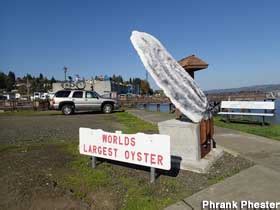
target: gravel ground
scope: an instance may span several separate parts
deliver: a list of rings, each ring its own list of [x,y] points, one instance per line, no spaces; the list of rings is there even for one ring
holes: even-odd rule
[[[62,141],[74,140],[78,141],[78,135],[80,127],[85,127],[98,129],[99,128],[108,131],[113,131],[118,130],[122,127],[115,119],[114,114],[88,113],[80,113],[75,115],[67,116],[62,115],[40,116],[0,116],[0,144],[19,144],[39,142],[48,140],[49,141],[64,140]]]
[[[67,144],[31,144],[38,142],[57,142],[61,141],[78,143],[78,132],[80,127],[99,128],[109,131],[122,130],[124,125],[117,121],[114,114],[109,115],[93,113],[86,113],[69,116],[58,115],[34,116],[0,116],[0,147],[0,157],[1,161],[0,168],[0,180],[2,184],[0,192],[0,209],[115,209],[119,209],[137,202],[142,206],[142,199],[147,206],[147,199],[159,204],[154,209],[159,209],[167,204],[159,203],[168,198],[174,202],[178,199],[182,199],[251,166],[251,162],[245,159],[226,154],[215,163],[208,174],[200,174],[187,171],[172,170],[167,172],[163,171],[158,171],[160,175],[154,185],[149,185],[149,172],[147,168],[126,164],[120,164],[108,161],[98,166],[94,173],[103,174],[108,178],[105,183],[101,182],[94,188],[88,188],[89,183],[82,180],[81,185],[65,184],[65,177],[80,178],[82,171],[70,167],[71,163],[83,157],[75,156],[64,148]],[[88,174],[90,159],[83,168]],[[134,201],[128,205],[129,200]]]
[[[0,209],[107,209],[113,210],[122,209],[126,204],[128,199],[132,199],[141,205],[143,197],[160,202],[163,199],[179,200],[191,195],[242,170],[252,166],[252,163],[240,157],[235,157],[227,153],[212,166],[208,174],[200,174],[187,171],[177,171],[161,172],[154,185],[149,185],[149,173],[148,168],[109,161],[101,163],[94,172],[99,173],[108,172],[104,174],[108,178],[107,182],[94,187],[88,188],[89,183],[82,181],[80,186],[62,184],[65,176],[76,176],[81,173],[68,166],[76,158],[64,150],[62,145],[47,145],[42,146],[18,146],[5,149],[0,152],[1,163],[0,166],[0,180],[1,184],[0,197]],[[162,205],[160,205],[150,209],[161,209]],[[127,206],[128,209],[135,209],[130,206]],[[90,170],[90,162],[88,160],[88,166]],[[145,204],[148,203],[144,198]]]

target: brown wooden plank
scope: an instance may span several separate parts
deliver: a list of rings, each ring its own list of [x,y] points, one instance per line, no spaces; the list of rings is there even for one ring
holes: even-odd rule
[[[207,139],[206,133],[207,129],[206,131],[207,128],[206,125],[207,127],[205,120],[202,120],[200,123],[200,143],[201,145],[205,143]]]

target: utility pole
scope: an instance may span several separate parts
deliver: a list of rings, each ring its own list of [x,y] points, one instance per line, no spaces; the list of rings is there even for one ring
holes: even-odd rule
[[[65,78],[67,78],[66,74],[68,69],[65,65],[63,69],[64,69],[65,82],[67,79]]]
[[[27,90],[27,95],[29,98],[30,94],[30,86],[32,85],[30,85],[28,77],[27,78],[26,84]]]
[[[148,83],[148,71],[146,71],[146,80]]]

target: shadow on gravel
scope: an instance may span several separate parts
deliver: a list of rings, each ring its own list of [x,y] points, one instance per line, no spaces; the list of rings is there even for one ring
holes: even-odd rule
[[[150,172],[151,168],[149,167],[138,165],[122,162],[105,159],[101,158],[97,158],[97,166],[102,164],[105,163],[109,163],[115,165],[120,166],[137,170],[145,171],[146,172]],[[159,176],[163,175],[171,177],[175,177],[179,175],[180,169],[178,169],[178,166],[176,162],[176,168],[173,164],[173,168],[172,165],[170,170],[166,170],[156,169],[156,178],[161,177]],[[90,157],[89,159],[91,160],[92,158]]]
[[[76,112],[73,114],[71,115],[84,115],[93,114],[97,115],[101,114],[106,115],[101,111],[78,111],[80,112]],[[105,114],[108,115],[115,113],[124,112],[124,110],[116,110],[111,113],[109,114]]]

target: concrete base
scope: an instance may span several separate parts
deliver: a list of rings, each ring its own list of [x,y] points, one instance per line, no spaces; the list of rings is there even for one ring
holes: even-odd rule
[[[223,154],[223,150],[220,148],[213,148],[205,157],[199,160],[194,161],[192,160],[182,160],[180,164],[180,169],[185,170],[187,170],[199,173],[207,173],[215,161],[219,159]],[[176,161],[176,160],[174,161],[175,163]],[[176,163],[174,164],[177,165]],[[171,161],[173,162],[173,160]]]
[[[165,134],[170,136],[171,142],[171,154],[174,156],[181,157],[183,162],[183,160],[200,160],[201,155],[200,150],[200,128],[198,123],[194,123],[185,121],[175,120],[177,119],[174,119],[165,121],[158,123],[159,130],[160,134]]]
[[[218,158],[222,156],[223,152],[221,149],[212,149],[211,152],[202,159],[201,160],[200,137],[200,124],[196,123],[189,122],[172,119],[172,120],[163,121],[158,123],[159,130],[160,134],[170,135],[171,143],[172,167],[179,168],[179,169],[188,170],[200,173],[206,173],[211,166]]]

